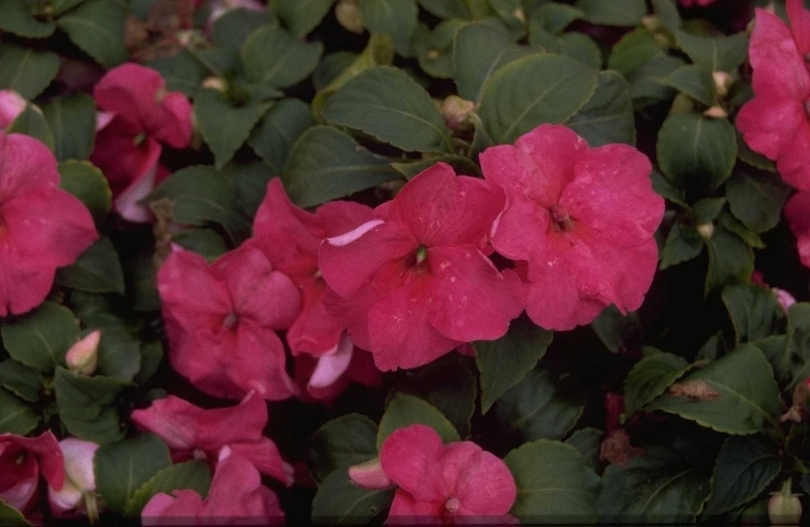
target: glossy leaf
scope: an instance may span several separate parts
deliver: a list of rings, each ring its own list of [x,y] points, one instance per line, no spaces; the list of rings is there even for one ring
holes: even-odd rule
[[[376,424],[368,418],[359,414],[349,414],[330,421],[319,428],[313,435],[309,443],[309,457],[313,475],[317,481],[322,481],[338,469],[342,469],[371,460],[377,456],[377,446],[376,441],[378,430]]]
[[[397,429],[418,423],[433,427],[446,443],[460,440],[458,432],[452,424],[442,413],[429,403],[417,397],[402,393],[397,393],[390,401],[380,422],[376,441],[377,449],[381,447],[387,437]]]

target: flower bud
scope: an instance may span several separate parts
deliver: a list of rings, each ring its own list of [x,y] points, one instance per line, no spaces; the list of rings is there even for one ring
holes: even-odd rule
[[[23,97],[13,90],[0,90],[0,130],[4,130],[8,128],[19,115],[25,109],[27,102]]]
[[[730,88],[733,82],[733,79],[731,75],[723,71],[714,71],[712,74],[715,86],[715,90],[718,95],[722,97],[728,94]]]
[[[358,34],[364,33],[364,21],[358,5],[357,0],[340,0],[335,8],[335,15],[340,25],[348,31]]]
[[[383,471],[381,465],[380,458],[376,458],[367,462],[356,465],[349,468],[348,474],[352,482],[359,487],[371,490],[385,489],[390,487],[394,484]]]
[[[796,303],[796,298],[788,292],[779,288],[771,288],[772,293],[776,295],[778,301],[786,315],[790,307]]]
[[[768,503],[768,514],[771,525],[798,525],[801,519],[802,511],[801,502],[797,494],[791,494],[791,480],[787,480],[780,492],[772,493]]]
[[[84,375],[92,375],[97,367],[98,359],[98,348],[101,337],[101,330],[95,330],[74,344],[68,351],[66,355],[66,362],[70,371]]]
[[[724,119],[728,117],[727,111],[720,106],[716,105],[711,107],[704,111],[703,115],[709,118],[718,119]]]
[[[655,32],[660,29],[664,27],[660,20],[659,16],[653,15],[648,15],[643,18],[641,22],[643,27],[651,32]]]
[[[465,100],[455,95],[451,95],[442,102],[440,107],[440,111],[445,121],[450,129],[456,131],[463,131],[471,129],[473,125],[470,119],[470,114],[474,111],[475,105],[472,101]]]
[[[712,238],[714,230],[714,224],[710,222],[704,223],[697,225],[697,229],[698,233],[703,240],[706,241],[710,240]]]
[[[219,77],[212,76],[203,80],[202,87],[204,88],[213,89],[224,93],[227,89],[227,81]]]
[[[49,486],[48,492],[51,509],[55,515],[60,516],[68,512],[84,510],[91,518],[94,513],[97,519],[97,506],[95,493],[96,487],[93,462],[95,454],[99,447],[98,444],[73,438],[66,438],[59,443],[64,458],[65,480],[61,488],[57,490]]]

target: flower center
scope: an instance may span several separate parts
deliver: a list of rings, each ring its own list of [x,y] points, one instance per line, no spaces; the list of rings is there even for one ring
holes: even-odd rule
[[[459,499],[454,497],[450,497],[446,502],[445,507],[446,511],[452,514],[456,513],[461,507],[461,503]]]
[[[17,465],[21,465],[25,462],[26,458],[26,452],[23,452],[16,458],[15,463]]]
[[[560,204],[558,204],[551,207],[550,211],[551,215],[559,230],[568,231],[573,228],[573,222],[566,207]]]
[[[133,141],[134,146],[139,146],[144,142],[146,138],[146,134],[142,132],[143,133],[140,133],[136,136],[135,137]]]
[[[223,321],[223,327],[228,330],[233,329],[236,325],[238,321],[238,315],[234,313],[230,313]]]
[[[205,460],[208,458],[207,457],[206,453],[202,450],[198,448],[193,451],[192,454],[193,459],[198,460]]]
[[[416,265],[420,265],[423,261],[424,262],[427,256],[427,248],[423,246],[420,246],[417,251],[416,254]]]

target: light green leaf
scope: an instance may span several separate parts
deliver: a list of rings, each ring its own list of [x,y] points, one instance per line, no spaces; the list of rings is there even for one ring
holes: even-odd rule
[[[303,132],[315,124],[309,105],[297,99],[289,98],[280,101],[267,112],[253,131],[248,141],[249,146],[268,164],[272,175],[281,174],[287,159],[288,152],[294,143]]]
[[[124,276],[120,259],[116,250],[109,238],[102,237],[93,245],[78,257],[76,261],[70,266],[58,269],[55,283],[64,287],[94,293],[116,293],[124,296],[125,290]]]
[[[60,62],[56,54],[49,52],[39,52],[32,49],[4,43],[0,43],[0,89],[13,89],[26,99],[32,100],[45,90],[58,73]]]
[[[628,416],[633,414],[663,394],[669,386],[688,371],[689,365],[683,358],[669,353],[665,353],[650,348],[653,352],[648,354],[633,367],[624,382],[624,392],[625,410]]]
[[[304,80],[314,71],[323,52],[323,46],[320,42],[306,43],[298,41],[278,26],[264,26],[249,34],[240,54],[241,60],[248,77],[251,81],[260,85],[276,88],[288,88]]]
[[[435,429],[445,443],[461,440],[459,434],[453,425],[442,413],[429,403],[417,397],[402,393],[397,393],[390,401],[380,422],[376,441],[377,449],[381,448],[388,436],[396,430],[414,424],[421,424],[429,426]]]
[[[80,5],[59,18],[57,22],[59,28],[66,32],[71,41],[107,69],[127,60],[129,54],[125,46],[125,31],[126,11],[125,4],[118,0],[86,0]]]
[[[416,0],[359,0],[359,8],[366,28],[372,33],[385,33],[392,36],[395,50],[400,55],[404,57],[411,57],[411,40],[416,29],[418,21],[418,11]]]
[[[77,94],[70,96],[61,96],[50,99],[42,108],[45,119],[47,120],[54,135],[56,156],[58,161],[65,161],[73,159],[82,160],[88,159],[93,149],[96,132],[96,106],[92,98],[85,94]]]
[[[323,19],[329,11],[335,0],[276,0],[273,5],[277,16],[295,37],[302,37],[314,29]]]
[[[394,489],[378,490],[368,490],[355,486],[350,480],[346,468],[342,468],[329,475],[320,485],[312,503],[312,520],[315,525],[359,525],[368,523],[389,506],[393,500],[394,494]]]
[[[52,302],[45,302],[36,309],[20,317],[4,321],[0,329],[4,346],[11,357],[21,363],[47,373],[53,372],[57,365],[64,365],[64,356],[71,345],[76,341],[79,334],[79,328],[72,312],[64,307]]]
[[[176,490],[192,490],[205,499],[210,488],[211,478],[211,471],[206,460],[193,460],[172,465],[161,469],[126,500],[124,515],[128,517],[140,517],[142,510],[152,497],[160,493],[172,494]]]
[[[88,161],[81,161],[71,160],[59,164],[58,169],[60,176],[60,187],[75,196],[87,206],[97,225],[103,223],[112,208],[112,193],[107,180],[102,172]]]
[[[359,414],[349,414],[328,422],[319,428],[312,437],[309,444],[309,458],[314,478],[318,481],[322,481],[335,471],[365,462],[377,457],[377,450],[376,439],[378,431],[376,424],[368,418]]]
[[[0,500],[0,523],[5,526],[10,527],[30,527],[32,524],[27,521],[21,512],[5,503],[1,498]]]

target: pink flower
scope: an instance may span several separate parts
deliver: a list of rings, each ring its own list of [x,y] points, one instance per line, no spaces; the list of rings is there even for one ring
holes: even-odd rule
[[[797,240],[797,245],[800,259],[802,264],[806,267],[810,268],[810,192],[800,192],[793,195],[787,203],[784,212],[790,228]]]
[[[398,486],[389,514],[388,523],[465,523],[465,518],[472,521],[486,519],[490,523],[515,523],[515,519],[508,514],[516,498],[517,490],[513,476],[503,461],[470,441],[456,442],[445,445],[432,427],[416,424],[397,430],[386,439],[380,451],[380,462],[385,476]]]
[[[274,269],[261,252],[249,246],[243,246],[226,254],[210,265],[198,254],[180,248],[169,256],[158,272],[158,288],[163,304],[163,310],[170,345],[169,358],[174,368],[202,390],[217,397],[240,399],[254,388],[264,399],[279,400],[292,396],[297,390],[285,369],[285,352],[281,341],[274,331],[288,328],[300,312],[300,294],[290,278]]]
[[[497,339],[505,334],[511,320],[520,314],[524,305],[524,291],[516,274],[510,270],[500,273],[484,254],[492,224],[503,208],[504,195],[494,184],[478,179],[455,175],[450,165],[439,163],[412,179],[392,201],[381,206],[375,211],[377,218],[344,235],[328,239],[321,247],[319,262],[326,282],[334,292],[327,292],[325,303],[330,313],[348,329],[352,340],[360,347],[371,351],[379,369],[413,368],[429,363],[465,342]]]
[[[527,313],[534,322],[547,329],[566,330],[591,322],[601,311],[613,302],[622,312],[638,310],[651,283],[657,266],[658,254],[653,235],[663,217],[664,201],[652,190],[650,177],[651,167],[649,160],[636,149],[626,145],[613,144],[591,149],[583,138],[564,126],[543,125],[517,139],[516,144],[491,147],[482,153],[480,158],[485,178],[501,186],[507,194],[507,205],[495,227],[492,241],[496,250],[508,258],[525,262],[520,267],[528,286]]]
[[[64,458],[65,482],[58,490],[51,485],[48,487],[51,510],[55,515],[60,516],[84,508],[86,494],[95,492],[96,488],[93,459],[98,448],[98,444],[73,438],[67,438],[58,443]]]
[[[369,362],[364,352],[356,352],[351,339],[346,336],[344,327],[326,312],[323,301],[327,288],[318,265],[318,249],[325,238],[344,234],[373,219],[373,210],[369,207],[354,202],[336,201],[323,205],[313,214],[294,206],[287,196],[279,179],[273,178],[268,185],[267,193],[254,219],[254,236],[248,243],[262,251],[275,268],[289,276],[302,292],[303,308],[285,336],[296,359],[296,377],[303,381],[311,397],[321,400],[334,398],[350,384],[349,377],[364,384],[375,385],[381,379],[376,367],[363,376],[363,365]],[[352,371],[360,373],[352,376]]]
[[[718,0],[679,0],[680,4],[685,8],[689,8],[697,6],[700,7],[706,7],[716,2]]]
[[[272,440],[262,435],[268,420],[266,402],[251,391],[240,404],[232,407],[206,410],[172,395],[153,402],[149,408],[132,412],[132,419],[139,429],[155,433],[170,447],[173,459],[178,462],[196,458],[216,459],[222,447],[227,446],[234,453],[250,461],[259,471],[288,485],[292,484],[292,467],[284,462]]]
[[[92,218],[88,210],[77,198],[59,188],[60,179],[54,155],[40,142],[28,136],[0,133],[0,316],[24,313],[40,304],[46,297],[52,286],[56,269],[73,263],[98,237]]]
[[[0,434],[0,499],[12,507],[25,513],[36,499],[40,473],[44,476],[50,486],[58,490],[63,487],[65,478],[64,460],[60,446],[53,434],[48,431],[35,438],[28,438],[10,434]]]
[[[6,130],[26,107],[27,101],[14,90],[0,90],[0,131]]]
[[[142,511],[142,524],[147,525],[267,525],[284,523],[284,514],[274,492],[261,484],[261,476],[255,467],[246,459],[224,447],[221,451],[208,496],[204,499],[193,490],[174,490],[172,494],[160,493],[151,498]]]
[[[150,211],[137,203],[153,189],[161,175],[158,163],[162,150],[162,143],[180,150],[190,144],[192,130],[191,117],[191,105],[184,94],[177,92],[168,92],[163,79],[158,71],[133,63],[128,63],[109,70],[95,87],[93,95],[100,109],[113,115],[99,120],[100,127],[91,160],[105,173],[114,195],[116,209],[125,219],[138,222],[150,221]]]
[[[756,96],[740,110],[736,123],[746,142],[752,149],[775,161],[782,177],[785,182],[801,190],[810,190],[810,123],[807,118],[810,107],[810,72],[806,58],[810,52],[810,12],[803,8],[802,0],[787,0],[787,8],[792,30],[777,16],[762,9],[756,9],[756,25],[753,32],[749,49],[750,62],[754,70],[753,87]]]

